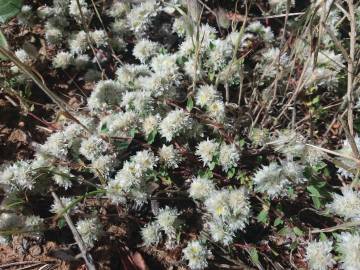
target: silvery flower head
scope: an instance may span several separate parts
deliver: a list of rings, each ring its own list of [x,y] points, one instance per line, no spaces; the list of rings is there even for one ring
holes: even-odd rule
[[[68,40],[70,51],[75,54],[76,53],[84,53],[88,48],[89,50],[89,44],[87,35],[85,31],[82,30],[70,37],[69,42]],[[77,0],[73,0],[75,1]]]
[[[169,142],[175,137],[185,130],[189,125],[190,123],[190,118],[189,116],[184,110],[180,109],[176,109],[171,111],[167,114],[167,115],[161,122],[159,126],[159,131],[162,137],[163,137]]]
[[[333,201],[329,204],[327,206],[328,209],[333,213],[344,218],[346,220],[358,220],[360,217],[360,192],[358,191],[353,190],[353,188],[349,186],[345,186],[341,188],[342,195],[335,193],[332,194],[333,198]]]
[[[221,190],[218,190],[211,193],[207,198],[204,203],[207,211],[212,214],[215,218],[225,221],[227,217],[231,216],[231,209],[228,203],[229,191],[225,189]]]
[[[7,186],[11,189],[16,190],[24,190],[29,189],[29,190],[33,189],[35,183],[33,170],[30,161],[21,160],[14,163],[10,165],[5,167],[3,171],[0,172],[0,184]]]
[[[228,169],[233,167],[237,167],[237,162],[239,161],[240,157],[239,152],[235,144],[227,144],[223,143],[222,145],[221,143],[219,158],[220,165],[222,166],[224,171],[228,171]]]
[[[201,107],[206,107],[213,103],[215,100],[219,99],[219,94],[215,88],[211,85],[201,85],[197,91],[196,93],[195,100],[197,105]]]
[[[107,33],[103,30],[94,30],[89,33],[91,40],[91,41],[95,43],[93,44],[97,47],[106,46],[107,44],[108,38]]]
[[[150,170],[153,170],[156,165],[158,159],[151,150],[144,150],[142,151],[138,151],[135,155],[131,157],[131,160],[135,166],[136,170],[140,170],[142,172],[141,174]]]
[[[114,114],[109,115],[103,118],[100,123],[99,126],[99,130],[100,132],[104,132],[110,135],[110,136],[119,137],[126,137],[130,136],[130,132],[138,127],[138,116],[135,112],[129,111],[127,112],[121,112]],[[103,128],[106,127],[105,131]]]
[[[136,112],[140,114],[145,114],[150,111],[152,111],[153,107],[154,100],[151,95],[151,91],[128,91],[123,94],[122,101],[120,105],[126,109],[127,110],[131,110]]]
[[[57,132],[52,134],[48,137],[46,142],[44,144],[40,146],[40,152],[42,152],[60,159],[65,159],[68,152],[69,142],[63,131],[59,131]]]
[[[145,246],[149,246],[156,245],[161,241],[161,233],[159,225],[155,222],[151,222],[153,223],[149,223],[142,228],[141,231],[142,238]]]
[[[307,247],[306,250],[306,259],[311,270],[323,270],[332,269],[332,268],[335,263],[335,261],[331,253],[332,249],[332,241],[328,240],[323,240],[319,241],[315,241],[309,242]]]
[[[342,232],[339,236],[339,242],[336,244],[338,245],[337,249],[341,255],[340,260],[342,269],[351,270],[355,270],[360,268],[360,236],[358,232],[351,233],[347,232]]]
[[[128,3],[118,2],[113,2],[109,9],[106,12],[107,15],[114,18],[122,18],[130,9],[129,5]]]
[[[220,144],[214,140],[210,140],[208,139],[204,141],[203,141],[198,144],[197,149],[195,153],[201,159],[205,166],[210,166],[216,154],[218,153]]]
[[[161,229],[168,235],[174,235],[177,225],[179,213],[177,210],[166,206],[166,207],[159,210],[159,212],[156,217],[157,222]]]
[[[109,145],[105,140],[100,137],[96,135],[91,135],[89,138],[82,140],[79,150],[80,154],[82,154],[87,159],[92,161],[96,159],[110,149]]]
[[[161,119],[159,115],[149,115],[143,120],[142,125],[142,129],[145,134],[145,136],[149,136],[151,132],[152,132],[158,128],[159,123]]]
[[[54,202],[51,206],[50,212],[57,214],[62,214],[64,211],[65,210],[72,212],[73,211],[77,208],[75,207],[73,207],[69,209],[66,209],[72,204],[73,200],[72,198],[68,197],[60,197],[59,200],[61,201],[54,201]]]
[[[207,231],[208,229],[210,235],[213,240],[227,246],[233,242],[233,239],[235,235],[232,229],[230,229],[228,225],[223,223],[220,221],[211,221],[207,223],[206,222]]]
[[[282,175],[282,167],[275,162],[271,162],[268,166],[264,166],[256,172],[253,178],[253,181],[255,185],[255,190],[259,192],[265,193],[271,198],[275,198],[279,196],[284,193],[285,189],[290,182]]]
[[[67,167],[62,166],[58,166],[54,172],[53,178],[55,182],[58,186],[62,187],[66,190],[72,186],[72,184],[71,177],[74,176],[70,173],[70,169]]]
[[[112,106],[118,105],[121,101],[122,88],[120,84],[118,82],[111,80],[101,80],[103,81],[99,81],[96,85],[95,88],[88,99],[88,105],[91,111],[103,110],[108,108]]]
[[[74,59],[72,54],[68,52],[58,52],[54,59],[52,63],[55,68],[65,69],[67,68],[73,63]]]
[[[80,25],[82,22],[82,20],[88,20],[92,13],[92,11],[88,9],[88,6],[85,0],[70,0],[69,9],[69,13]]]
[[[183,251],[184,259],[188,261],[188,266],[193,270],[198,270],[206,268],[208,265],[207,259],[211,254],[211,252],[199,241],[192,241],[188,243],[187,247],[183,249]]]
[[[190,185],[189,192],[190,197],[194,199],[203,200],[207,198],[215,189],[215,186],[212,180],[209,179],[204,177],[197,177],[192,179],[192,181]]]
[[[148,61],[152,56],[156,55],[160,47],[158,43],[151,41],[147,39],[141,39],[141,40],[137,42],[133,50],[133,55],[142,63],[144,63]]]
[[[267,42],[271,42],[274,38],[274,35],[270,27],[266,27],[263,25],[258,21],[253,21],[255,22],[251,22],[246,28],[247,31],[256,33]]]
[[[160,54],[151,59],[151,66],[154,72],[162,75],[162,77],[170,79],[176,78],[178,75],[178,71],[179,67],[177,66],[176,59],[176,55],[174,54]]]
[[[147,1],[140,3],[140,4],[133,7],[127,15],[127,19],[131,29],[132,30],[137,34],[141,35],[147,28],[153,16],[154,17],[157,13],[157,8],[156,10],[157,5],[155,0],[149,0],[151,1]]]
[[[147,75],[149,72],[148,67],[145,65],[123,64],[125,65],[120,66],[116,71],[117,81],[123,85],[131,89],[136,88],[137,84],[136,80],[138,77]]]
[[[207,61],[207,65],[213,69],[214,71],[218,71],[223,68],[230,59],[231,59],[233,51],[232,52],[232,47],[231,43],[226,40],[217,39],[213,41],[212,42],[213,47],[209,50],[209,55]]]
[[[178,165],[181,161],[181,157],[179,151],[175,149],[173,145],[168,145],[168,146],[164,144],[159,150],[159,154],[160,162],[164,164],[166,168],[178,168]]]
[[[102,230],[102,226],[98,219],[96,218],[86,218],[88,219],[79,220],[76,224],[76,228],[85,244],[88,248],[92,248],[93,247],[95,242],[98,241],[103,231]]]

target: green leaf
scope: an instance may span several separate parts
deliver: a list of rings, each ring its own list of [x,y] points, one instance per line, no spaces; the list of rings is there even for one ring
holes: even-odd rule
[[[262,223],[265,224],[267,223],[268,217],[268,210],[263,209],[259,214],[257,217],[257,220]]]
[[[114,142],[114,144],[119,151],[126,150],[130,144],[130,142],[128,141],[118,141]]]
[[[322,232],[320,234],[320,240],[324,241],[328,240],[327,239],[326,235]]]
[[[6,49],[8,48],[8,44],[6,39],[2,32],[0,30],[0,47],[6,48]],[[5,56],[0,54],[0,59],[3,60],[7,60],[7,56],[6,58]]]
[[[229,179],[233,178],[236,172],[236,171],[235,167],[233,167],[229,169],[227,173],[227,178]]]
[[[311,196],[320,198],[322,197],[318,190],[312,185],[311,185],[307,187],[307,190],[310,192]]]
[[[57,225],[59,229],[65,228],[64,227],[66,224],[66,222],[64,218],[60,218],[62,219],[59,219]]]
[[[187,109],[189,112],[193,109],[194,105],[194,101],[193,101],[192,97],[189,97],[187,100],[187,106],[186,104]]]
[[[154,130],[149,134],[147,138],[147,142],[148,144],[152,144],[154,141],[157,134],[158,133],[156,129]]]
[[[294,227],[293,229],[294,233],[298,236],[303,236],[304,234],[302,230],[297,227]]]
[[[274,226],[277,226],[283,224],[283,222],[281,218],[276,218],[274,222]]]
[[[3,23],[4,23],[9,19],[13,17],[18,13],[20,12],[22,5],[23,0],[0,0],[0,22]]]
[[[249,250],[249,254],[252,261],[255,265],[259,265],[260,264],[259,259],[258,253],[256,249],[257,248],[252,248]]]

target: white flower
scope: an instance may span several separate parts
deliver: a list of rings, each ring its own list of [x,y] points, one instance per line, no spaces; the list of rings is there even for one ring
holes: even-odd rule
[[[79,153],[85,157],[87,159],[93,161],[99,157],[108,150],[109,150],[110,146],[109,145],[105,140],[100,137],[96,135],[91,135],[89,138],[82,140],[79,150]]]
[[[355,270],[360,269],[360,236],[358,232],[356,232],[352,234],[348,232],[342,232],[339,236],[338,249],[341,255],[340,262],[341,260],[341,269],[350,270]]]
[[[117,79],[118,82],[130,88],[133,88],[137,86],[135,81],[137,77],[144,75],[147,75],[149,71],[147,66],[145,65],[144,65],[125,64],[117,69],[116,73]]]
[[[189,189],[189,194],[191,198],[196,199],[203,200],[207,198],[215,189],[215,186],[212,180],[208,179],[204,177],[197,177],[193,179]]]
[[[166,167],[171,168],[178,168],[178,164],[181,160],[181,157],[179,153],[174,147],[173,145],[168,145],[170,146],[163,145],[162,148],[159,149],[159,156],[160,160]]]
[[[151,132],[152,132],[158,128],[159,123],[161,119],[159,115],[149,115],[143,120],[142,127],[144,132],[146,136],[149,136]]]
[[[206,139],[208,140],[204,141],[203,141],[198,144],[195,154],[200,157],[205,166],[210,166],[215,156],[218,152],[219,148],[219,143],[218,143],[213,140]]]
[[[159,126],[159,131],[162,136],[165,137],[168,142],[170,142],[173,138],[181,133],[184,129],[188,128],[188,127],[190,123],[190,118],[188,114],[184,111],[180,109],[175,109],[168,113],[167,115],[162,121]]]
[[[129,6],[127,3],[119,2],[113,2],[113,3],[110,8],[106,11],[107,15],[114,18],[120,18],[124,16],[130,9],[129,10]]]
[[[27,216],[25,220],[25,226],[29,228],[30,230],[39,229],[41,225],[42,225],[44,220],[40,217],[39,216],[31,215],[32,216]]]
[[[111,80],[103,80],[105,81],[100,81],[96,84],[95,88],[88,99],[88,105],[91,111],[100,110],[106,108],[112,105],[112,106],[117,105],[120,103],[121,99],[122,88],[120,84],[118,82]]]
[[[127,111],[132,110],[141,114],[145,114],[147,112],[152,110],[152,106],[154,101],[151,95],[151,91],[128,91],[123,94],[122,101],[120,105],[123,107],[125,107]]]
[[[65,158],[68,152],[68,148],[69,144],[68,139],[62,131],[60,131],[50,135],[47,139],[47,140],[44,144],[40,146],[40,151],[60,159]]]
[[[178,67],[176,61],[176,55],[174,54],[160,54],[153,58],[152,57],[151,66],[154,72],[162,75],[163,77],[168,78],[173,78],[177,76],[178,72]]]
[[[106,195],[112,203],[117,204],[122,204],[126,202],[126,199],[123,187],[119,179],[117,179],[109,181],[105,188],[106,192]]]
[[[217,71],[223,68],[230,59],[231,59],[232,55],[232,47],[231,43],[226,40],[217,39],[211,42],[214,46],[209,52],[208,60],[207,61],[207,65],[213,68],[213,70]]]
[[[223,101],[219,100],[213,102],[208,106],[207,110],[209,114],[210,117],[215,119],[220,122],[221,122],[224,120],[225,114],[225,106]]]
[[[96,174],[100,172],[103,176],[107,177],[114,168],[114,167],[116,164],[116,155],[101,155],[94,160],[93,160],[91,164],[91,168],[94,172]]]
[[[136,33],[142,33],[147,27],[150,22],[152,17],[156,15],[157,11],[156,7],[157,7],[156,1],[154,0],[149,0],[141,3],[141,4],[136,6],[128,13],[127,18],[129,24],[131,29]]]
[[[110,115],[102,119],[99,125],[99,128],[101,132],[103,128],[108,128],[106,129],[108,130],[104,132],[112,136],[117,137],[126,137],[130,136],[130,131],[136,128],[138,124],[138,115],[135,113],[131,111],[123,113],[124,112],[118,112],[120,113]]]
[[[332,249],[332,241],[326,240],[324,241],[317,241],[309,242],[309,243],[306,249],[306,259],[311,270],[324,270],[331,269],[334,264],[335,264],[335,260],[333,258],[331,253]]]
[[[182,18],[184,17],[176,17],[174,20],[172,27],[172,32],[176,33],[179,37],[185,37],[187,29],[187,27],[184,19]]]
[[[105,46],[107,43],[108,38],[107,33],[103,30],[95,30],[89,33],[92,40],[92,42],[94,42],[97,48],[98,47]]]
[[[31,60],[31,59],[27,52],[23,49],[19,49],[15,51],[15,55],[21,62],[25,63],[29,63]]]
[[[123,34],[128,31],[128,27],[126,19],[117,19],[112,23],[111,24],[111,29],[115,34],[119,34],[119,35]]]
[[[58,167],[57,167],[54,173],[53,178],[56,184],[62,187],[66,190],[72,186],[72,183],[70,179],[73,175],[70,173],[70,169],[66,167],[60,166]]]
[[[143,39],[136,43],[136,44],[133,50],[133,54],[136,58],[140,60],[141,63],[144,63],[157,53],[159,48],[159,44],[146,39]]]
[[[75,19],[79,24],[82,23],[82,19],[87,20],[91,17],[91,13],[92,13],[88,8],[88,6],[85,0],[70,0],[69,9],[69,13],[72,17],[76,18]],[[81,9],[81,11],[80,12],[79,5]]]
[[[349,186],[345,186],[341,188],[342,194],[342,195],[334,193],[332,194],[333,198],[333,202],[327,205],[327,208],[333,213],[344,218],[346,220],[359,220],[360,216],[360,193],[359,191],[355,191]]]
[[[193,56],[184,63],[184,68],[183,66],[186,75],[187,75],[194,80],[195,78],[200,79],[204,76],[205,72],[202,69],[200,64],[198,63],[196,66],[196,62]]]
[[[166,234],[170,235],[174,235],[176,227],[177,218],[179,214],[177,210],[175,209],[170,208],[167,206],[164,208],[160,209],[158,214],[157,215],[157,222],[160,227]]]
[[[86,51],[89,47],[87,35],[85,31],[81,30],[75,35],[71,38],[69,40],[69,47],[71,52],[74,53],[82,53]],[[73,0],[75,1],[77,0]]]
[[[76,228],[85,244],[88,248],[92,248],[94,246],[94,242],[99,240],[100,237],[102,233],[102,226],[98,219],[96,218],[88,218],[90,219],[86,219],[78,221],[76,225]]]
[[[226,246],[233,242],[234,234],[234,232],[225,224],[219,221],[211,221],[213,222],[208,222],[206,225],[208,228],[209,233],[214,241],[219,242]]]
[[[259,21],[254,21],[248,25],[246,29],[247,31],[256,33],[267,42],[271,42],[274,38],[274,35],[270,27],[266,27],[262,25]]]
[[[70,211],[71,212],[75,210],[75,207],[72,207],[69,209],[66,208],[70,207],[71,203],[73,202],[72,198],[65,197],[61,197],[60,200],[60,202],[56,201],[51,205],[51,207],[50,211],[53,213],[58,214],[62,214],[65,209],[67,209],[68,212]]]
[[[73,62],[73,56],[71,53],[67,52],[59,52],[55,57],[52,62],[53,66],[56,68],[65,69],[69,67]]]
[[[61,29],[54,27],[48,27],[47,29],[46,27],[45,37],[46,41],[51,44],[58,44],[61,40],[63,36],[63,31]]]
[[[136,171],[137,170],[141,171],[141,174],[150,170],[154,169],[155,165],[156,167],[157,157],[155,157],[154,153],[149,150],[144,150],[142,151],[138,151],[135,155],[131,157],[131,161],[135,164]]]
[[[208,106],[213,103],[213,102],[219,98],[219,95],[214,86],[210,85],[201,85],[197,91],[195,99],[196,100],[196,104],[200,106],[200,107],[204,107]]]
[[[35,182],[31,164],[29,161],[22,160],[17,162],[16,162],[8,166],[6,166],[4,170],[0,172],[0,184],[2,184],[10,187],[10,189],[18,190],[33,189]]]
[[[228,169],[233,167],[237,167],[237,162],[239,161],[240,157],[239,153],[235,145],[236,144],[227,144],[223,143],[220,148],[219,161],[220,165],[222,166],[224,171],[227,171]]]
[[[206,210],[212,214],[215,218],[218,218],[224,220],[231,215],[231,211],[230,207],[228,203],[229,191],[224,189],[225,190],[215,191],[208,195],[207,199],[205,201]]]
[[[188,261],[188,266],[193,270],[203,269],[207,267],[208,266],[207,257],[211,255],[211,252],[204,246],[198,241],[192,241],[188,243],[187,247],[183,249],[184,259]]]
[[[269,197],[274,198],[281,196],[282,193],[286,194],[285,189],[289,182],[286,178],[281,175],[281,166],[274,162],[271,162],[268,166],[264,166],[256,172],[253,178],[253,183],[254,181],[256,191],[268,194]]]
[[[157,245],[160,242],[161,238],[161,234],[159,226],[156,222],[153,222],[146,225],[146,226],[141,229],[141,233],[143,241],[145,246]]]

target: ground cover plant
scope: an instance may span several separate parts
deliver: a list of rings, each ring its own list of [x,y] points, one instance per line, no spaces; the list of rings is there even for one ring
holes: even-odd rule
[[[16,250],[23,257],[9,258],[0,255],[0,269],[35,267],[42,269],[340,269],[360,269],[360,221],[359,166],[360,162],[359,79],[358,75],[360,10],[359,2],[354,0],[296,1],[292,0],[244,1],[167,0],[129,1],[62,0],[40,1],[1,0],[0,5],[1,108],[0,227],[0,247]],[[33,255],[34,247],[43,247],[46,258]]]

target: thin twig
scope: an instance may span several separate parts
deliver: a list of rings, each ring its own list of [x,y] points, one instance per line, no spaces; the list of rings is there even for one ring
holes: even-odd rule
[[[81,236],[77,230],[70,217],[68,213],[66,211],[63,215],[70,229],[79,248],[81,252],[81,255],[84,260],[88,270],[96,270],[96,268],[94,264],[91,256],[87,251],[85,244]],[[57,195],[54,191],[51,191],[51,195],[52,195],[56,203],[60,205],[63,209],[65,207],[64,206],[61,201]]]

